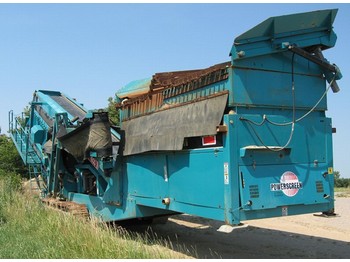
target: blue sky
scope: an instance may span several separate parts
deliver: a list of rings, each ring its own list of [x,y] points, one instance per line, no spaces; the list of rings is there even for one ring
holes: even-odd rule
[[[43,89],[60,91],[76,99],[90,109],[94,109],[106,107],[108,97],[113,96],[118,89],[134,80],[150,77],[157,72],[185,70],[203,68],[230,60],[229,54],[234,38],[269,17],[293,13],[335,8],[339,9],[334,25],[338,40],[335,47],[324,52],[326,58],[340,67],[344,76],[338,83],[341,89],[338,94],[328,93],[328,116],[333,118],[333,126],[337,128],[337,133],[333,135],[334,151],[334,169],[340,171],[342,177],[350,177],[350,168],[348,156],[350,127],[349,49],[350,43],[350,3],[334,4],[300,4],[296,3],[288,4],[240,4],[236,3],[214,4],[120,4],[116,3],[102,4],[8,4],[2,3],[0,7],[0,125],[4,134],[8,129],[8,111],[12,109],[18,114],[29,103],[35,90]]]

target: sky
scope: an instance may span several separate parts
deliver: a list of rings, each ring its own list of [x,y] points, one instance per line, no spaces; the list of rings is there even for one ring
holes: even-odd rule
[[[339,171],[342,177],[350,178],[350,160],[348,156],[350,145],[350,82],[349,78],[350,70],[349,56],[350,38],[350,3],[327,4],[323,3],[292,3],[288,4],[274,3],[223,3],[219,4],[205,3],[186,4],[112,3],[99,4],[89,3],[67,4],[63,3],[53,4],[46,3],[18,4],[0,3],[0,126],[4,134],[8,129],[8,112],[12,110],[19,114],[30,101],[35,90],[51,90],[60,91],[82,103],[89,109],[106,108],[108,97],[113,97],[117,90],[132,81],[149,77],[158,72],[178,71],[204,68],[230,60],[229,54],[234,38],[270,17],[296,13],[327,9],[339,9],[333,26],[338,39],[334,48],[324,51],[324,55],[331,63],[335,63],[342,71],[343,77],[338,83],[341,91],[335,94],[329,91],[327,116],[332,118],[333,125],[338,130],[333,136],[334,170]]]

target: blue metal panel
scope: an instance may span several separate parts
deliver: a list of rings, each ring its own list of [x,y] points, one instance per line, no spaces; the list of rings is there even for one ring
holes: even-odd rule
[[[323,211],[332,210],[333,206],[332,204],[328,203],[322,203],[324,204],[310,205],[297,205],[281,206],[276,208],[270,209],[255,210],[249,211],[241,210],[240,212],[240,216],[242,221],[254,219],[259,219],[275,217],[288,216],[319,212]]]
[[[134,199],[136,205],[146,207],[151,207],[163,210],[163,213],[173,211],[205,216],[213,219],[224,220],[224,194],[223,190],[224,184],[224,176],[223,153],[222,148],[209,148],[211,149],[189,150],[181,152],[168,153],[164,155],[159,153],[149,153],[136,156],[128,156],[127,167],[127,185],[128,199]],[[170,204],[165,206],[162,202],[162,198],[170,198]]]
[[[216,208],[224,208],[224,196],[223,192],[224,186],[223,178],[224,178],[223,152],[222,148],[212,148],[210,149],[203,149],[191,150],[172,154],[168,156],[169,188],[169,196],[173,197],[176,202],[186,203],[192,205]]]
[[[248,146],[260,146],[281,147],[285,145],[291,135],[292,135],[291,141],[287,147],[288,150],[277,152],[273,152],[267,149],[263,150],[249,150],[238,160],[240,165],[267,164],[271,164],[306,163],[322,162],[326,162],[326,139],[329,134],[329,130],[325,132],[329,126],[329,119],[322,117],[312,117],[312,115],[296,123],[292,134],[291,133],[291,125],[279,126],[268,123],[258,126],[251,124],[247,121],[239,120],[242,117],[258,123],[262,121],[262,116],[252,115],[239,115],[235,120],[235,124],[238,130],[238,139],[237,146],[240,150]],[[292,120],[286,117],[280,116],[275,116],[267,115],[267,118],[276,123],[285,123]]]
[[[173,201],[186,204],[218,208],[222,208],[224,204],[223,201],[223,172],[222,149],[218,148],[208,149],[190,150],[182,152],[170,154],[151,153],[138,156],[129,156],[127,162],[127,168],[128,190],[130,196],[151,199],[157,199],[160,204],[163,198],[168,197]],[[152,187],[147,186],[149,183]]]
[[[243,66],[234,66],[232,70],[232,94],[229,99],[232,106],[266,107],[287,108],[292,108],[293,104],[292,81],[294,78],[295,96],[295,107],[304,109],[312,108],[318,101],[326,90],[326,85],[321,73],[320,69],[313,64],[312,65],[304,59],[298,58],[295,63],[295,70],[292,76],[291,59],[276,63],[277,57],[269,56],[253,60],[254,62],[245,61]],[[327,110],[326,99],[323,99],[316,109]],[[281,70],[275,71],[274,67],[277,66]],[[306,91],[309,96],[304,96]],[[252,63],[256,65],[248,65]]]
[[[43,129],[40,125],[34,125],[31,129],[31,139],[33,143],[38,143],[40,144],[44,142],[45,135],[45,131]]]
[[[308,12],[304,13],[280,16],[275,17],[271,17],[267,19],[253,28],[242,34],[236,38],[236,42],[244,43],[268,39],[273,38],[277,38],[282,35],[283,36],[293,36],[293,33],[297,34],[313,32],[319,30],[321,31],[326,29],[331,31],[334,20],[337,13],[337,9],[332,10],[327,10]]]
[[[332,200],[329,199],[330,193],[329,183],[323,175],[328,170],[328,166],[324,164],[316,167],[312,164],[308,165],[259,165],[254,167],[250,166],[240,166],[240,180],[242,204],[244,210],[256,210],[276,208],[276,207],[294,205],[305,205],[325,203],[329,204]],[[287,172],[292,172],[296,176],[288,178],[283,184],[281,181],[283,175],[288,175]],[[250,201],[250,205],[244,205]]]
[[[333,22],[337,13],[337,9],[333,9],[296,14],[274,17],[268,19],[236,38],[230,54],[231,54],[233,62],[240,59],[283,51],[281,47],[284,42],[295,44],[300,47],[305,47],[321,45],[323,49],[329,48],[334,46],[336,41],[336,36],[332,29]]]
[[[167,197],[168,193],[168,184],[166,176],[167,163],[166,156],[167,155],[156,153],[152,154],[148,154],[131,156],[127,157],[126,162],[126,176],[128,188],[128,194],[131,196],[136,196],[157,199],[161,205],[162,198]]]

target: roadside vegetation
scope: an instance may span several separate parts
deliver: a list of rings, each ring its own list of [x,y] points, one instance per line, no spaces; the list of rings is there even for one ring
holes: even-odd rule
[[[0,216],[0,258],[13,259],[86,259],[99,258],[119,259],[130,258],[136,259],[145,258],[159,258],[163,259],[172,258],[184,258],[185,256],[165,248],[167,244],[165,241],[157,240],[146,236],[131,235],[126,231],[120,228],[110,227],[105,224],[95,220],[85,220],[64,212],[49,209],[44,207],[38,200],[19,192],[13,190],[12,184],[2,180],[0,187],[1,194],[0,199],[1,203]]]
[[[185,258],[187,256],[171,251],[171,244],[167,241],[158,239],[153,236],[131,234],[119,227],[112,227],[95,220],[88,220],[75,217],[67,213],[46,208],[37,197],[30,194],[22,188],[22,180],[27,174],[26,169],[23,165],[13,144],[7,136],[1,135],[0,140],[0,259],[94,259],[101,259],[105,258],[114,259],[123,259],[127,258],[138,259],[142,258],[155,259]]]

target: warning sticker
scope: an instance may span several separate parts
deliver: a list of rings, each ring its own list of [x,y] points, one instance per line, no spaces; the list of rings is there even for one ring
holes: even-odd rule
[[[224,165],[224,184],[228,185],[229,183],[229,167],[227,162],[225,162]]]
[[[328,167],[328,174],[333,174],[333,168],[332,167]]]

